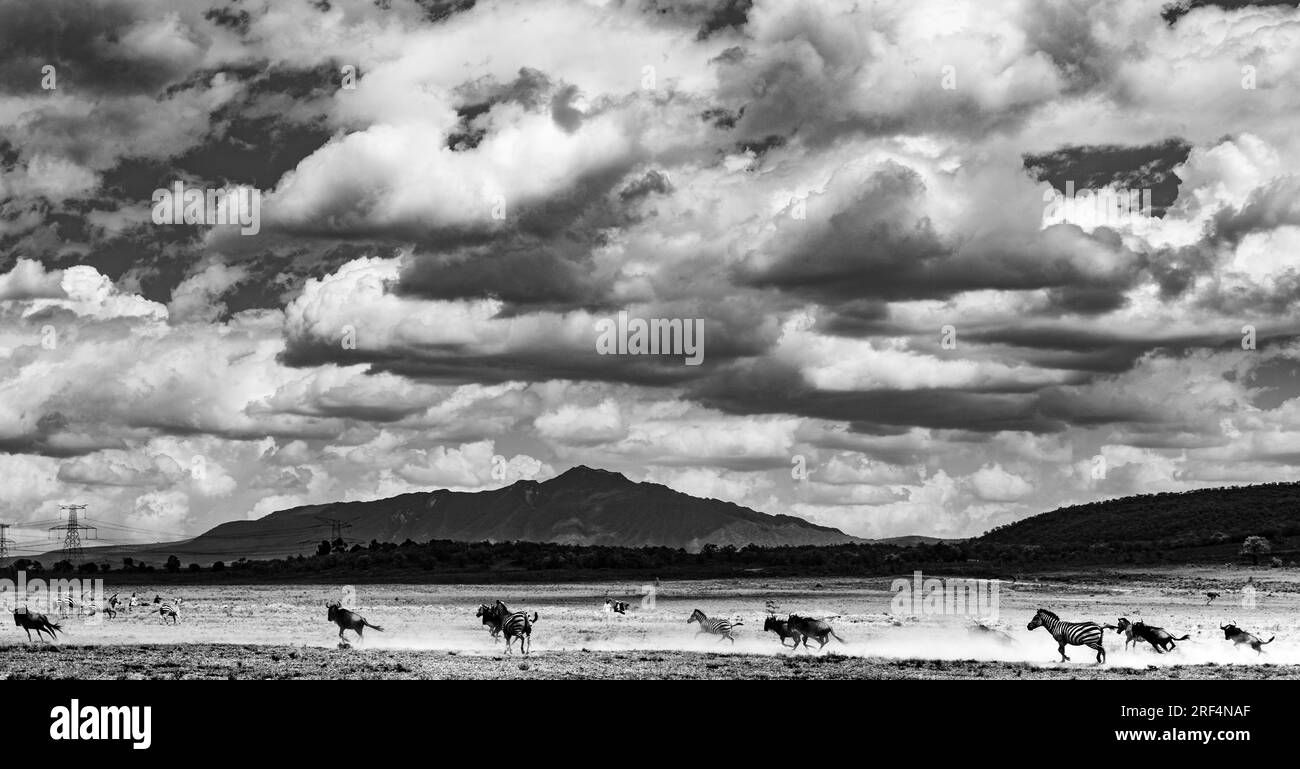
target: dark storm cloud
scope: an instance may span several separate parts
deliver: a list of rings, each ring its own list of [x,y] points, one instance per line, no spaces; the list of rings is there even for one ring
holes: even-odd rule
[[[1217,8],[1230,11],[1256,7],[1295,7],[1300,6],[1300,1],[1296,0],[1178,0],[1163,5],[1159,16],[1173,27],[1182,17],[1200,8]]]
[[[900,300],[948,298],[966,291],[985,289],[1020,290],[1054,288],[1061,309],[1098,315],[1122,305],[1124,291],[1137,276],[1135,269],[1104,276],[1085,273],[1067,259],[1053,258],[1054,244],[1066,237],[1054,227],[1034,234],[1030,243],[973,239],[957,244],[940,236],[923,210],[924,186],[917,172],[891,162],[860,187],[853,201],[830,217],[824,227],[785,225],[785,237],[777,239],[775,260],[765,254],[753,254],[737,271],[737,281],[756,287],[773,288],[832,305],[863,300]],[[1124,249],[1114,233],[1098,232],[1091,238],[1111,249]]]
[[[0,94],[41,94],[42,66],[49,65],[56,67],[58,89],[75,92],[128,93],[152,93],[182,72],[180,65],[136,55],[120,46],[118,41],[133,24],[146,18],[133,3],[108,1],[88,4],[79,0],[44,0],[37,2],[22,0],[0,0]]]
[[[1168,206],[1176,200],[1181,180],[1173,171],[1174,167],[1185,162],[1192,146],[1181,139],[1172,138],[1158,144],[1134,146],[1068,146],[1049,153],[1024,156],[1024,166],[1036,179],[1050,183],[1059,192],[1065,193],[1067,183],[1072,181],[1076,190],[1096,190],[1108,187],[1133,190],[1151,190],[1153,216],[1163,217]]]

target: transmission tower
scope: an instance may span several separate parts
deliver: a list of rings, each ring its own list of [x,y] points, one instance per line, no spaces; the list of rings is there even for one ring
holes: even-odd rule
[[[63,559],[78,565],[84,559],[84,553],[81,542],[81,532],[87,532],[87,539],[97,539],[97,527],[83,525],[78,522],[78,512],[85,509],[87,505],[60,505],[61,510],[68,510],[68,523],[48,528],[51,533],[60,531],[64,533],[62,552]]]
[[[14,543],[8,536],[8,531],[11,525],[6,523],[0,523],[0,561],[10,556],[10,548]]]
[[[317,519],[330,525],[331,529],[330,541],[332,543],[338,540],[344,540],[343,531],[352,527],[351,523],[336,519],[321,516],[317,516]]]

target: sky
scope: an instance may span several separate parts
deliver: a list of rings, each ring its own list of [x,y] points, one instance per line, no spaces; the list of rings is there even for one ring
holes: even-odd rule
[[[1300,11],[1292,4],[1042,0],[967,2],[308,0],[0,0],[0,514],[25,542],[74,501],[125,538],[168,539],[294,506],[442,488],[470,491],[554,476],[579,463],[875,538],[912,534],[962,538],[1059,506],[1121,496],[1294,479],[1300,460],[1299,321]],[[674,320],[702,331],[701,355],[604,353],[597,339],[620,318]],[[160,220],[155,202],[178,182],[185,188],[256,195],[256,233],[202,209],[189,223]],[[1118,217],[1084,204],[1049,213],[1067,189],[1145,194],[1151,205]]]

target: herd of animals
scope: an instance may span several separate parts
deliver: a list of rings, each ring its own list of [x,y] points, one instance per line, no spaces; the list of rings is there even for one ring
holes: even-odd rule
[[[1123,635],[1125,651],[1146,641],[1158,654],[1173,651],[1179,641],[1189,640],[1189,633],[1178,637],[1160,627],[1121,617],[1116,624],[1100,624],[1091,621],[1067,622],[1050,610],[1039,608],[1026,627],[1030,632],[1043,626],[1057,643],[1062,662],[1069,661],[1066,646],[1082,646],[1095,650],[1097,663],[1105,663],[1106,653],[1102,641],[1105,629]],[[476,615],[495,641],[505,640],[507,654],[512,653],[515,641],[523,655],[530,654],[532,629],[539,618],[538,612],[513,611],[500,599],[491,604],[479,604]],[[776,605],[769,601],[763,631],[775,633],[783,647],[809,649],[808,639],[818,641],[818,652],[833,638],[843,644],[845,640],[836,633],[829,618],[816,618],[790,614],[785,620],[776,618]],[[80,604],[71,597],[59,596],[54,603],[59,616],[88,609],[93,614],[97,609],[111,619],[124,611],[130,615],[140,606],[150,613],[156,611],[162,624],[178,624],[183,598],[167,601],[156,595],[151,604],[134,593],[124,601],[116,593],[97,607]],[[343,607],[338,600],[326,603],[328,620],[339,627],[340,647],[350,647],[343,633],[351,630],[360,642],[366,627],[382,633],[383,627],[371,623],[359,613]],[[33,629],[39,641],[47,633],[53,642],[63,627],[43,614],[31,612],[25,608],[13,610],[15,625],[25,630],[30,643]],[[686,622],[699,624],[695,635],[707,634],[734,643],[736,628],[743,625],[743,621],[713,618],[696,608]],[[1225,638],[1236,646],[1248,646],[1258,653],[1276,637],[1265,640],[1230,623],[1219,627]],[[605,599],[605,612],[625,615],[631,605],[625,601]],[[977,623],[976,629],[1008,639],[1005,634]],[[1211,603],[1219,595],[1207,592]]]

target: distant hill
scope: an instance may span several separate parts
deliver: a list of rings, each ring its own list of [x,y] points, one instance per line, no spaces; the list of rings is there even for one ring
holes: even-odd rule
[[[321,519],[333,519],[350,525],[343,532],[348,541],[421,542],[436,539],[467,541],[530,541],[585,545],[662,546],[698,551],[705,545],[831,545],[865,541],[830,527],[816,525],[794,516],[765,514],[730,502],[694,497],[659,484],[634,482],[619,473],[579,466],[545,482],[521,481],[502,488],[477,492],[432,491],[405,494],[383,500],[310,505],[275,512],[256,520],[226,522],[190,540],[164,545],[87,549],[88,557],[118,561],[125,556],[157,562],[174,553],[185,563],[196,562],[206,565],[215,560],[270,558],[313,553],[319,541],[330,537],[330,527]]]
[[[991,530],[978,540],[1006,544],[1034,545],[1115,543],[1181,539],[1190,541],[1225,535],[1228,540],[1239,541],[1249,535],[1270,536],[1300,532],[1300,483],[1278,483],[1134,496],[1062,508]]]

